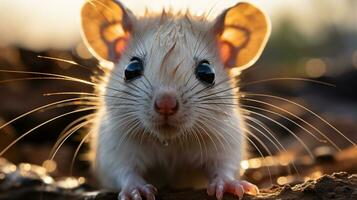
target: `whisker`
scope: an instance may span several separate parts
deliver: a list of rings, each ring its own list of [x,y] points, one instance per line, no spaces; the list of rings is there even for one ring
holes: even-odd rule
[[[80,92],[54,92],[50,93],[46,93],[42,95],[45,96],[50,96],[65,95],[84,95],[89,96],[100,97],[99,95],[94,93]]]
[[[143,92],[150,98],[152,98],[152,96],[149,92],[134,84],[134,82],[126,82],[120,81],[123,80],[125,80],[125,78],[124,77],[113,72],[111,73],[117,77],[119,77],[121,80],[117,80],[119,79],[114,79],[113,77],[113,81],[114,80],[123,85],[124,85],[129,88],[133,90],[138,92],[139,90]],[[133,88],[134,86],[136,88]],[[144,82],[143,83],[145,86]],[[132,85],[133,87],[131,87]]]
[[[88,67],[78,63],[72,60],[69,60],[61,58],[52,57],[48,56],[43,56],[39,55],[36,57],[43,59],[58,61],[66,63],[80,67],[83,69],[84,69],[92,73],[93,75],[94,73],[93,69],[92,69]],[[99,69],[101,68],[96,68]]]
[[[131,127],[127,129],[128,130],[122,133],[123,134],[120,139],[119,142],[118,146],[120,146],[125,142],[129,140],[133,136],[132,131],[138,129],[136,128],[140,125],[140,121],[134,116],[130,116],[133,118],[134,118],[128,125],[127,123],[127,127]]]
[[[86,101],[82,100],[80,101],[75,101],[66,103],[62,103],[57,105],[55,105],[51,107],[45,108],[39,111],[40,112],[47,112],[45,111],[55,109],[71,106],[82,106],[80,107],[87,106],[98,106],[100,105],[96,102]]]
[[[279,149],[281,148],[283,151],[287,153],[288,152],[287,150],[278,139],[278,138],[274,136],[274,135],[269,129],[261,120],[253,118],[254,117],[247,116],[243,116],[243,118],[250,121],[254,123],[260,127],[273,138],[275,142],[273,143],[276,148]],[[300,176],[300,174],[294,162],[292,160],[292,165],[297,175]],[[292,174],[290,166],[288,166],[289,174]],[[277,146],[278,144],[280,147],[280,148]],[[267,139],[270,140],[272,139]]]
[[[150,86],[151,89],[155,88],[153,86],[147,77],[143,74],[143,76],[142,76]]]
[[[40,75],[49,76],[53,77],[62,78],[74,81],[80,83],[86,84],[94,86],[98,85],[91,82],[77,78],[63,75],[59,74],[48,73],[40,72],[27,71],[13,70],[0,70],[0,72],[6,73],[23,74]]]
[[[266,119],[273,122],[274,123],[278,125],[283,128],[283,129],[287,131],[302,145],[305,150],[313,160],[314,157],[312,153],[306,145],[295,133],[285,126],[277,121],[260,113],[256,112],[246,109],[241,108],[242,111],[245,111],[252,114],[257,115]]]
[[[241,135],[251,143],[256,149],[260,155],[263,160],[265,160],[263,153],[261,151],[257,145],[248,137],[244,134],[241,133]],[[237,138],[233,136],[228,132],[224,129],[222,129],[222,133],[223,132],[228,136],[235,141],[239,142],[239,143],[241,142],[237,141]],[[270,172],[270,168],[268,165],[266,166],[270,177],[271,182],[272,182],[271,171]],[[226,124],[230,127],[234,129],[235,128],[230,125],[231,124]],[[270,152],[270,155],[271,153],[269,149],[265,146],[268,150],[267,152]],[[216,133],[218,133],[220,132],[216,130]],[[217,121],[219,120],[216,119],[212,119]],[[248,130],[244,129],[246,131],[250,131]],[[262,144],[262,146],[264,145],[266,144]],[[262,143],[261,139],[260,142]],[[257,141],[259,142],[258,139]]]
[[[55,157],[59,150],[68,138],[78,131],[78,130],[91,123],[95,120],[93,119],[87,119],[87,120],[77,125],[70,129],[64,134],[62,135],[56,143],[56,144],[51,150],[50,155],[49,153],[50,157],[49,161],[50,160],[54,160]],[[58,141],[58,145],[57,143]]]
[[[275,142],[261,130],[253,125],[249,123],[247,123],[247,126],[256,131],[259,133],[271,143],[278,151],[279,152],[281,152],[281,148],[275,143],[277,142]],[[243,118],[250,119],[246,117],[245,117]],[[250,120],[250,121],[254,122],[251,120]]]
[[[241,98],[235,96],[237,95],[229,94],[229,95],[225,95],[213,97],[209,98],[211,97],[204,98],[200,100],[196,100],[193,102],[198,102],[196,103],[207,101],[223,100],[240,100]]]
[[[72,127],[76,127],[74,125],[78,126],[76,124],[82,121],[87,121],[89,117],[90,118],[94,118],[96,115],[96,113],[93,114],[89,114],[81,117],[73,121],[73,122],[66,126],[64,130],[59,134],[58,139],[57,139],[55,144],[54,145],[54,146],[50,152],[51,152],[50,155],[53,155],[53,152],[54,150],[59,144],[62,140],[61,138],[63,138],[65,134],[69,132],[74,128]]]
[[[204,127],[200,127],[199,123],[203,123],[203,120],[202,122],[198,122],[198,125],[199,127],[210,140],[214,146],[215,149],[218,154],[219,152],[219,151],[215,141],[213,140],[212,136],[210,136],[209,132],[208,134],[205,128]],[[221,147],[223,147],[225,152],[225,148],[224,146],[220,139],[218,137],[214,137],[218,139],[217,140],[221,143]],[[207,127],[207,123],[206,125],[202,124],[201,126],[203,126]]]
[[[221,110],[219,110],[211,108],[199,106],[195,106],[195,107],[203,110],[207,110],[212,111],[216,113],[220,113],[226,115],[226,116],[230,116],[231,115],[225,112],[221,112]]]
[[[266,159],[264,155],[256,144],[248,137],[243,134],[242,133],[243,137],[244,137],[251,143],[258,152],[263,160],[263,162],[266,162]],[[251,132],[247,129],[243,128],[245,129],[242,129],[248,133],[256,139],[258,139],[257,141],[264,147],[262,148],[266,148],[268,149],[264,149],[268,152],[269,152],[269,150],[264,143]],[[273,184],[271,171],[269,166],[267,164],[266,167],[270,178],[271,184]],[[271,156],[272,156],[271,152],[270,155]]]
[[[200,96],[196,99],[202,99],[206,97],[210,97],[216,95],[226,92],[231,91],[229,90],[233,90],[239,88],[238,86],[236,87],[232,87],[225,89],[223,89],[223,90],[212,93],[205,95]]]
[[[76,149],[73,157],[71,161],[70,175],[72,176],[73,174],[73,170],[76,159],[77,156],[80,150],[83,145],[88,139],[92,133],[92,131],[89,131],[83,138],[80,142]]]
[[[12,123],[24,117],[36,112],[44,109],[50,107],[63,103],[74,101],[81,100],[85,100],[89,98],[85,97],[80,97],[78,98],[74,98],[58,101],[57,101],[53,103],[47,104],[43,106],[38,107],[19,116],[11,120],[0,126],[0,130]]]
[[[227,79],[225,79],[213,85],[209,85],[198,91],[194,93],[188,97],[189,99],[192,98],[192,97],[197,95],[208,89],[213,88],[211,89],[216,88],[222,84],[228,82],[232,80],[229,78]],[[198,97],[198,99],[200,99],[206,96],[200,96],[202,97]],[[230,88],[226,91],[228,91],[232,89],[233,89],[235,88]]]
[[[220,102],[200,102],[200,104],[207,105],[219,105],[234,106],[238,106],[240,105],[236,103],[232,103]]]
[[[133,102],[138,102],[138,100],[147,100],[143,98],[136,98],[136,99],[125,97],[120,96],[102,95],[92,93],[80,92],[54,92],[52,93],[46,93],[42,95],[46,96],[50,96],[65,95],[80,95],[88,97],[88,96],[93,98],[94,99],[98,99],[98,101],[100,97],[115,98],[113,99],[127,100]],[[94,97],[98,97],[96,98],[94,98]]]
[[[291,100],[277,96],[265,94],[251,93],[247,93],[244,95],[249,96],[255,96],[266,97],[276,99],[293,104],[293,105],[297,106],[302,109],[306,111],[316,117],[327,125],[341,136],[354,146],[357,146],[357,144],[344,135],[344,134],[331,124],[328,122],[323,118],[314,112],[302,105]]]
[[[261,80],[249,82],[245,83],[239,86],[242,88],[251,85],[262,83],[276,81],[302,81],[314,83],[331,87],[336,87],[336,85],[326,82],[315,80],[314,79],[298,78],[292,77],[294,78],[286,77],[282,77],[278,78],[272,78]]]
[[[221,145],[221,146],[223,149],[223,151],[227,152],[226,148],[221,139],[223,139],[223,140],[230,149],[232,149],[232,144],[221,134],[219,130],[218,130],[213,126],[211,126],[209,125],[210,121],[207,121],[206,118],[210,118],[210,120],[213,120],[219,122],[216,118],[210,117],[208,115],[204,115],[204,118],[203,116],[199,117],[199,118],[201,122],[202,123],[206,122],[205,124],[209,131],[211,129],[215,131],[218,135],[217,137],[214,133],[213,137],[214,135],[215,137]],[[198,111],[198,112],[200,111],[196,110],[194,111]]]
[[[57,77],[29,77],[27,78],[17,78],[13,79],[1,80],[0,83],[7,83],[23,81],[34,80],[60,80],[65,81],[76,82],[78,82],[70,79]]]
[[[202,140],[203,147],[205,152],[205,158],[209,157],[208,156],[207,144],[206,144],[205,140],[202,135],[201,135],[199,130],[198,127],[194,127],[194,128],[196,131],[196,133],[200,140]]]
[[[311,79],[299,78],[273,78],[269,79],[251,82],[241,85],[239,85],[225,89],[222,90],[218,92],[213,93],[198,97],[198,99],[202,99],[203,98],[212,96],[223,93],[224,92],[228,92],[228,91],[236,89],[250,85],[257,84],[263,82],[273,81],[284,80],[288,80],[303,81],[315,83],[325,85],[325,86],[336,87],[334,84],[329,83],[315,80]],[[234,76],[234,77],[229,78],[222,81],[214,85],[214,87],[215,87],[226,82],[228,82],[236,78],[238,76]],[[202,91],[198,92],[201,93]]]
[[[191,133],[194,137],[198,143],[199,144],[200,154],[200,163],[203,163],[203,150],[201,142],[195,131],[191,131]]]
[[[259,148],[250,138],[243,134],[240,134],[245,138],[256,148],[263,160],[265,159],[263,153],[261,152]],[[228,132],[226,130],[222,130],[225,134],[226,135],[228,136],[235,141],[237,140],[237,138],[233,136]],[[270,155],[272,155],[271,152],[262,141],[258,138],[257,138],[258,140],[257,141],[263,144],[261,145],[266,148],[268,153],[270,153]],[[271,172],[269,166],[267,166],[268,174],[269,172],[271,183],[272,181]],[[230,127],[234,129],[235,128],[230,125],[231,124],[226,124]],[[218,121],[217,119],[213,118],[211,119],[217,121]],[[216,130],[216,133],[220,133],[221,132]],[[250,130],[243,129],[248,132]]]
[[[12,142],[5,148],[0,152],[0,156],[1,156],[9,149],[19,141],[32,132],[37,129],[53,121],[63,117],[66,116],[76,113],[87,111],[95,109],[97,109],[97,107],[88,107],[90,108],[86,108],[77,110],[60,115],[40,124],[28,131],[22,135],[20,136]]]
[[[309,123],[305,120],[291,112],[287,110],[274,105],[266,102],[253,99],[244,98],[241,100],[245,100],[259,103],[270,106],[274,108],[290,115],[296,118],[301,121],[308,126],[318,132],[321,136],[325,138],[327,140],[323,140],[314,135],[313,133],[289,118],[278,113],[265,109],[259,107],[251,106],[249,107],[256,109],[268,112],[269,113],[279,116],[285,119],[294,124],[306,132],[313,137],[318,141],[322,143],[326,143],[327,141],[339,151],[341,151],[341,147],[340,149],[336,143],[335,143],[328,137],[324,134],[318,129],[316,127]]]

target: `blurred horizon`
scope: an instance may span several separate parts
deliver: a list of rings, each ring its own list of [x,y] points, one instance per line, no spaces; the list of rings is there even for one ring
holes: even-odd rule
[[[2,0],[0,3],[0,47],[13,45],[29,49],[35,51],[42,51],[52,49],[58,49],[63,50],[72,48],[81,42],[79,17],[80,9],[85,0],[49,0],[45,1],[41,0]],[[307,39],[311,42],[316,43],[326,42],[327,35],[324,31],[332,26],[344,31],[357,33],[357,12],[352,12],[357,10],[357,2],[352,0],[345,0],[339,1],[327,0],[320,2],[305,0],[292,0],[288,1],[280,0],[252,0],[252,2],[263,8],[268,14],[272,20],[273,28],[273,33],[279,30],[279,28],[287,22],[292,26]],[[195,1],[185,0],[178,1],[172,0],[159,0],[153,3],[149,0],[122,0],[123,4],[139,16],[144,14],[145,9],[152,11],[159,11],[165,7],[169,7],[176,11],[188,8],[194,13],[199,15],[213,9],[210,15],[212,19],[227,8],[240,1],[232,0],[221,1],[217,0],[199,0]]]

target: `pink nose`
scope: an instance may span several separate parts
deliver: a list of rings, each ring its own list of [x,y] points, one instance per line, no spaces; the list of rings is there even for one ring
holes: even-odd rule
[[[171,115],[177,112],[178,108],[178,103],[176,98],[175,95],[169,93],[165,93],[158,95],[155,101],[155,111],[162,115]]]

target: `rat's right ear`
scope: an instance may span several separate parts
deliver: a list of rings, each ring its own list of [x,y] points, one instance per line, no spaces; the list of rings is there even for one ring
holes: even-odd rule
[[[125,48],[128,40],[130,36],[130,32],[132,28],[132,24],[135,19],[132,13],[124,7],[121,3],[116,0],[87,0],[83,7],[81,13],[82,36],[91,53],[97,58],[113,62],[117,61]]]

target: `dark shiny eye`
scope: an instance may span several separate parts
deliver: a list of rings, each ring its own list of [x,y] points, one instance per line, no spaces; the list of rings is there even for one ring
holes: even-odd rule
[[[130,61],[128,65],[126,66],[125,71],[125,80],[128,81],[132,80],[139,77],[143,74],[144,66],[143,67],[143,62],[140,58],[136,57],[133,57]]]
[[[215,80],[215,72],[213,68],[212,68],[210,64],[207,60],[203,60],[201,61],[200,61],[196,68],[195,72],[197,79],[198,79],[203,82],[207,84],[214,84]]]

